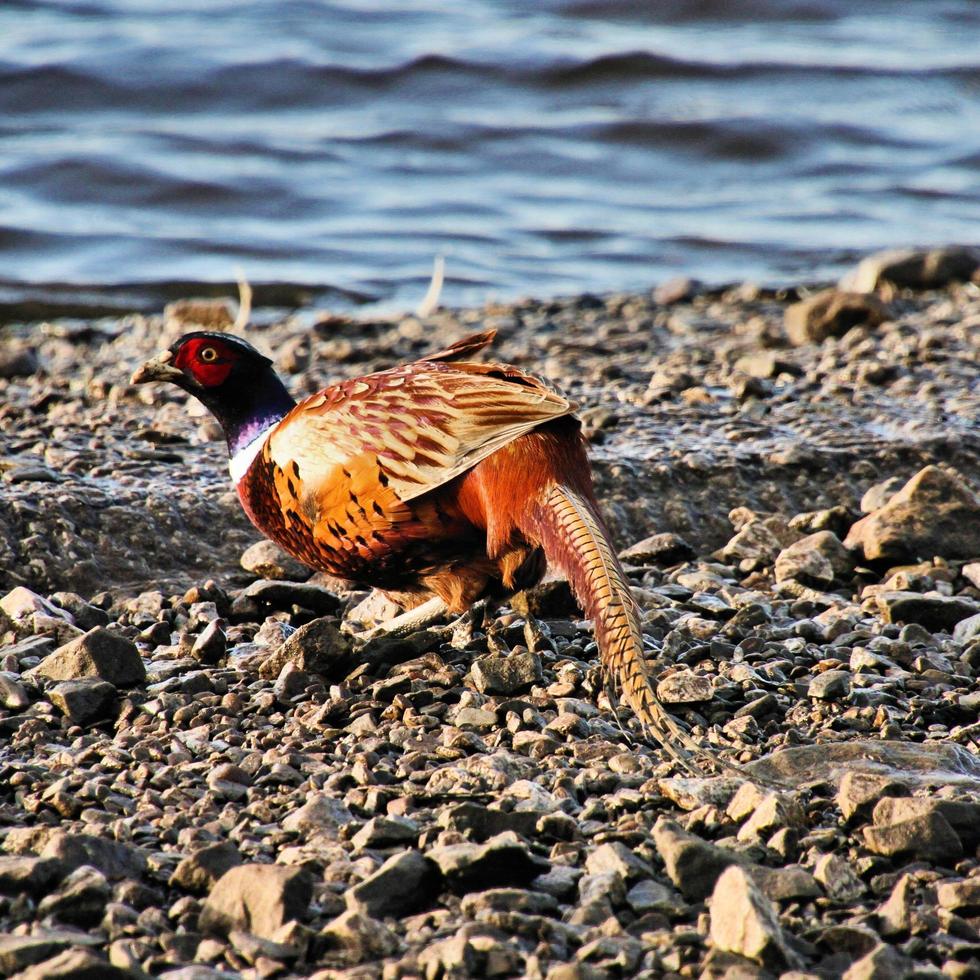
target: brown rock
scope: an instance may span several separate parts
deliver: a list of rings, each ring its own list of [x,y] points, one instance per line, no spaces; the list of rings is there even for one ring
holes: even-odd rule
[[[844,541],[845,547],[860,551],[866,560],[898,559],[907,560],[930,559],[938,555],[948,558],[970,558],[980,554],[980,499],[962,475],[948,468],[931,465],[922,469],[882,506],[853,525]]]
[[[72,680],[87,677],[96,677],[118,687],[126,687],[141,683],[146,679],[146,669],[135,645],[129,640],[105,628],[97,627],[59,648],[49,655],[34,669],[37,675],[56,681]]]
[[[710,937],[716,948],[738,955],[770,967],[794,967],[800,965],[796,956],[787,946],[774,908],[745,870],[737,865],[725,870],[718,880],[710,899],[711,926]]]
[[[840,288],[867,292],[874,290],[886,283],[902,288],[940,288],[953,281],[969,282],[980,268],[980,252],[974,248],[953,246],[927,250],[889,250],[875,253],[862,260],[858,267],[841,279]]]
[[[243,858],[235,845],[228,840],[217,844],[202,848],[181,860],[171,876],[171,884],[195,893],[207,893],[223,875],[233,868],[242,864]]]
[[[859,325],[877,326],[886,318],[887,310],[880,300],[871,294],[859,292],[843,292],[828,288],[787,307],[784,316],[784,327],[791,344],[798,346],[814,342],[819,343],[830,337],[840,337],[853,327]]]
[[[276,680],[286,663],[291,663],[305,672],[326,677],[343,676],[350,668],[353,656],[353,640],[339,631],[334,620],[319,617],[296,630],[283,644],[260,665],[260,677]]]
[[[241,556],[240,563],[244,570],[265,579],[304,582],[311,577],[312,570],[285,552],[270,540],[261,540],[249,547]]]
[[[225,873],[215,885],[201,908],[199,924],[201,931],[225,936],[233,929],[241,929],[263,938],[275,940],[277,931],[286,923],[306,915],[312,895],[312,880],[304,869],[265,864],[245,864],[233,868]]]
[[[952,631],[958,623],[980,613],[980,604],[964,597],[946,596],[936,593],[921,593],[909,591],[890,590],[877,593],[874,600],[884,620],[890,623],[916,623],[931,631]]]

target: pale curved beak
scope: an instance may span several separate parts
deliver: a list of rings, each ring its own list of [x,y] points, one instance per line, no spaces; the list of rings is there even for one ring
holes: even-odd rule
[[[165,350],[140,366],[132,376],[130,383],[135,385],[151,382],[171,382],[176,383],[182,381],[186,382],[187,376],[182,371],[171,364],[173,356],[171,351]]]

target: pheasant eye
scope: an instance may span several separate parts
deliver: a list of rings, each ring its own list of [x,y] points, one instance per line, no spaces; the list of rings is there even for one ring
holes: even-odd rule
[[[216,361],[218,358],[218,353],[216,349],[212,347],[204,347],[199,354],[199,358],[206,363],[210,363]]]

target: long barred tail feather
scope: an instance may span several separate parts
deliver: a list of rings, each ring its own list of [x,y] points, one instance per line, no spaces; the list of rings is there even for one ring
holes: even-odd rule
[[[655,694],[646,671],[638,610],[624,572],[612,547],[595,506],[588,497],[565,485],[554,485],[529,511],[525,533],[539,540],[550,562],[566,575],[577,598],[588,616],[593,619],[603,668],[607,675],[615,681],[645,730],[680,764],[690,772],[701,774],[691,757],[702,750],[667,712]]]

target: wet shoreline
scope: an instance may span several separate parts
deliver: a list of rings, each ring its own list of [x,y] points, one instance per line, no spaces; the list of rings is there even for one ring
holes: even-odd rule
[[[980,291],[949,257],[883,266],[871,292],[707,290],[677,281],[647,293],[576,297],[372,320],[310,310],[252,328],[296,393],[412,358],[477,329],[498,329],[493,355],[550,377],[578,400],[604,507],[637,594],[658,694],[710,752],[747,769],[745,781],[715,774],[706,754],[704,779],[680,779],[656,747],[623,738],[595,667],[592,634],[558,584],[544,584],[527,598],[538,625],[503,607],[497,641],[465,623],[415,635],[400,646],[362,648],[340,627],[389,612],[375,597],[314,577],[255,542],[228,483],[217,429],[176,391],[130,388],[132,367],[201,320],[229,325],[235,311],[216,303],[173,305],[167,315],[7,328],[0,364],[0,973],[39,980],[86,968],[123,978],[513,976],[549,978],[678,977],[975,977],[980,938],[980,768],[975,743],[980,657],[980,391]]]

